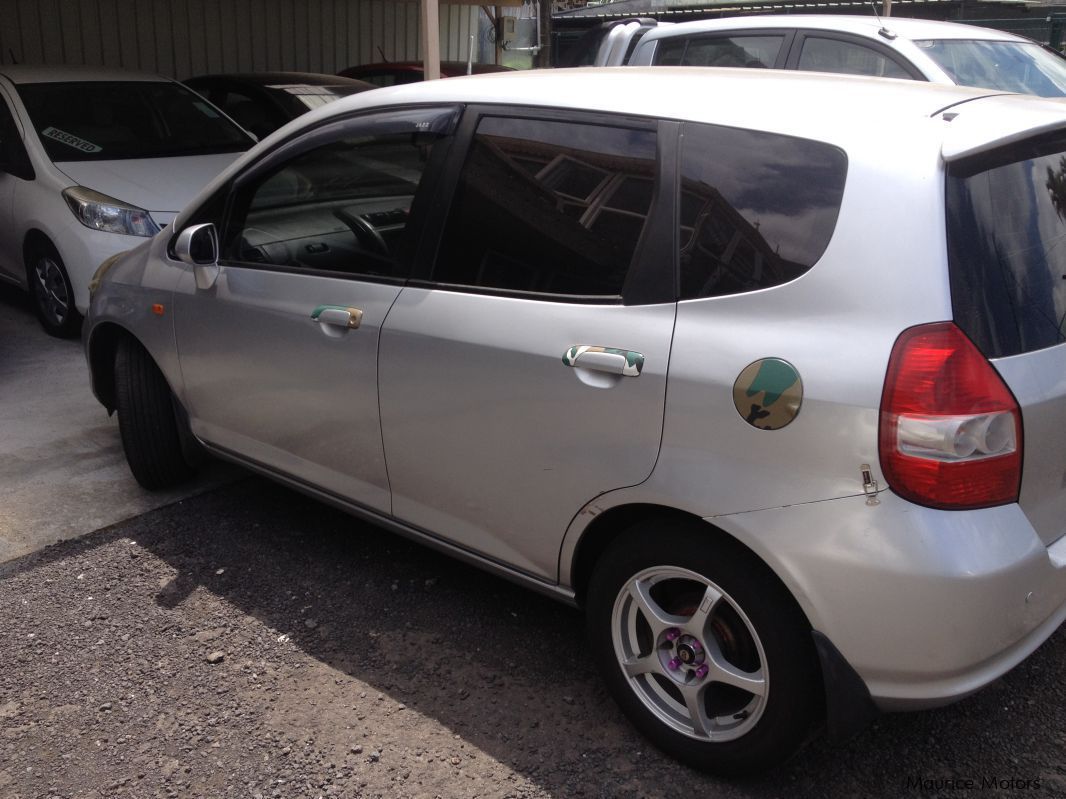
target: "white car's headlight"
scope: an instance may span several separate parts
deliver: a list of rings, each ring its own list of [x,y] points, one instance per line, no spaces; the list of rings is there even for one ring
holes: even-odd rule
[[[148,211],[122,202],[121,201],[84,187],[76,186],[63,190],[62,194],[71,210],[81,223],[89,228],[106,232],[145,237],[151,237],[160,230],[159,226],[153,221]]]

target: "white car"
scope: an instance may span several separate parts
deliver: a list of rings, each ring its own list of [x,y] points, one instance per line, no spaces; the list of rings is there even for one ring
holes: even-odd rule
[[[209,102],[180,84],[154,75],[80,67],[0,66],[0,278],[31,291],[40,320],[50,335],[76,336],[89,300],[88,282],[98,265],[110,256],[135,246],[167,225],[194,195],[255,141]]]
[[[824,72],[907,79],[985,88],[1049,97],[1066,96],[1066,58],[1034,41],[998,30],[957,23],[890,17],[835,15],[769,15],[750,17],[734,17],[649,27],[650,20],[635,20],[606,29],[595,60],[597,65],[754,67]]]

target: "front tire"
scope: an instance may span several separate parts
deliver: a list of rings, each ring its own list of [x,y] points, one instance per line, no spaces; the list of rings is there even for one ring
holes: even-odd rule
[[[778,765],[801,748],[821,707],[822,685],[809,624],[787,590],[761,561],[734,541],[721,538],[701,523],[650,522],[628,531],[608,549],[597,564],[588,592],[587,618],[593,655],[613,696],[634,725],[659,748],[692,767],[725,776],[752,774]]]
[[[150,490],[166,488],[185,482],[195,474],[195,469],[187,461],[183,453],[181,434],[170,388],[158,367],[144,348],[132,338],[124,338],[118,342],[115,359],[115,397],[121,437],[126,458],[134,477],[141,486]]]
[[[73,289],[64,263],[54,246],[46,242],[38,242],[31,247],[27,255],[27,278],[36,313],[45,331],[50,335],[61,338],[76,337],[80,332],[83,318],[75,306]]]

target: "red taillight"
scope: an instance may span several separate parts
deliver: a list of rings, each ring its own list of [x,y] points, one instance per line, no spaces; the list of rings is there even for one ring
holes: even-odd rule
[[[881,404],[879,443],[881,468],[891,488],[902,497],[919,504],[944,509],[972,509],[1016,502],[1020,486],[1022,462],[1022,434],[1020,410],[1014,397],[992,365],[954,323],[944,322],[913,327],[900,334],[891,353]]]

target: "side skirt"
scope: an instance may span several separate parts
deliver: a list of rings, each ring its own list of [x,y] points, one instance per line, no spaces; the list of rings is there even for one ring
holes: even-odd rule
[[[530,575],[451,543],[428,531],[408,525],[398,520],[335,495],[283,474],[263,465],[249,461],[233,453],[200,441],[207,451],[218,458],[232,462],[364,520],[500,577],[576,608],[578,604],[573,590]]]

